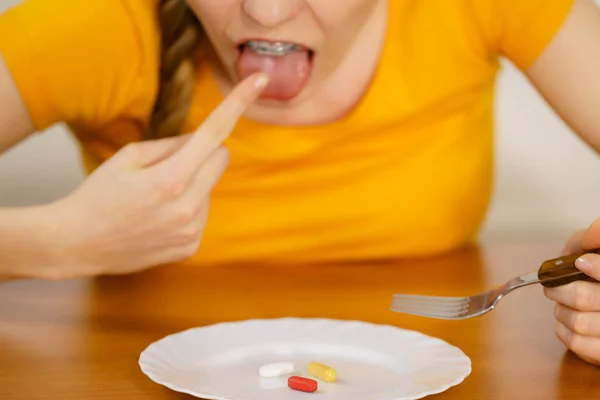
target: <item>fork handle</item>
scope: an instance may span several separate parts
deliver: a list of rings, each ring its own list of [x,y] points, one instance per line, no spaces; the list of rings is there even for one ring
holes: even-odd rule
[[[599,282],[584,273],[575,266],[575,261],[581,256],[585,254],[595,253],[600,254],[600,248],[581,253],[569,255],[548,260],[542,264],[538,271],[538,277],[542,285],[549,288],[561,286],[575,281],[586,280],[584,281]]]

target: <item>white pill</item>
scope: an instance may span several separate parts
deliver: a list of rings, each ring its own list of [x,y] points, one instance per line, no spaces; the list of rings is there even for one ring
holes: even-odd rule
[[[264,365],[259,368],[259,372],[260,376],[269,378],[276,377],[292,373],[294,370],[294,364],[287,362],[278,362],[280,363],[275,363]]]

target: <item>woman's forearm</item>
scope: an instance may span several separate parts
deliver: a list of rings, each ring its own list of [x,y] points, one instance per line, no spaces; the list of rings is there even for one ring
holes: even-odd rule
[[[58,235],[58,225],[54,220],[50,207],[41,206],[37,207],[9,208],[0,208],[0,280],[5,280],[17,278],[52,278],[56,273],[55,269],[59,262],[61,254],[60,239]]]

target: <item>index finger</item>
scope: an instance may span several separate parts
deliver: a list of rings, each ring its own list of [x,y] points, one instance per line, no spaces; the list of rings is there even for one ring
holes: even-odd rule
[[[174,162],[184,164],[185,169],[193,173],[199,168],[209,155],[223,143],[235,127],[238,121],[247,109],[256,99],[268,84],[268,76],[264,74],[254,74],[244,80],[234,88],[232,92],[228,95],[193,134],[187,142],[169,158]]]
[[[581,252],[583,250],[582,243],[582,239],[585,233],[585,229],[580,229],[572,234],[567,241],[561,252],[561,255],[567,255]]]
[[[587,228],[582,236],[581,242],[584,249],[594,249],[600,247],[600,218],[597,219]]]

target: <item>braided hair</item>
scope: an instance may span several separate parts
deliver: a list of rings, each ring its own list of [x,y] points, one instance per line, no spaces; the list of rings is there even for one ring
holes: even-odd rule
[[[161,0],[159,7],[159,20],[161,28],[161,46],[160,81],[159,90],[148,129],[143,139],[159,139],[178,135],[189,111],[192,98],[195,68],[193,58],[193,54],[199,43],[202,33],[201,27],[197,19],[184,0]]]

